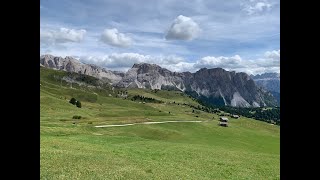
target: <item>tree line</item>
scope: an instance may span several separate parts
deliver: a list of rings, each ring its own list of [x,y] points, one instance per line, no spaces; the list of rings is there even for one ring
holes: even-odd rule
[[[139,101],[149,103],[163,103],[163,101],[152,98],[142,96],[138,95],[136,95],[132,97],[131,100],[134,101]]]

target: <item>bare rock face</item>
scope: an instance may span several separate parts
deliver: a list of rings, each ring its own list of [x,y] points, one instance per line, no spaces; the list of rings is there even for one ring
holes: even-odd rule
[[[267,90],[280,93],[280,73],[266,73],[259,75],[254,75],[256,76],[251,75],[252,79],[256,82],[257,85],[263,87]]]
[[[251,77],[259,87],[261,87],[268,91],[272,92],[271,93],[276,99],[278,103],[279,106],[280,104],[280,73],[263,73],[265,74],[254,75],[256,76],[251,75]]]
[[[60,57],[56,57],[51,55],[43,55],[41,56],[40,57],[40,65],[41,65],[48,68],[70,72],[74,72],[76,73],[83,74],[95,77],[101,79],[109,79],[112,83],[119,82],[122,78],[124,75],[124,73],[110,71],[95,65],[88,64],[84,64],[80,62],[76,59],[72,57],[68,56],[64,58]]]
[[[174,87],[180,90],[182,90],[186,87],[183,86],[182,79],[181,77],[177,76],[177,73],[172,72],[166,69],[154,64],[148,64],[144,63],[142,64],[134,64],[132,68],[128,71],[120,82],[116,84],[115,85],[119,87],[135,87],[139,88],[158,89],[165,89],[166,86],[170,87]]]
[[[272,106],[277,105],[276,101],[272,94],[264,89],[258,86],[250,76],[245,73],[237,73],[233,71],[229,72],[221,68],[215,68],[211,69],[203,68],[194,73],[186,72],[179,73],[177,72],[172,72],[155,64],[146,64],[148,63],[135,64],[125,73],[112,71],[90,64],[84,64],[73,58],[68,56],[64,58],[50,55],[44,55],[40,57],[40,65],[49,68],[88,75],[101,79],[109,79],[113,85],[117,87],[128,88],[164,89],[169,90],[180,90],[206,103],[214,105],[225,105],[237,107],[249,107]]]
[[[275,105],[275,101],[271,94],[263,90],[257,86],[250,76],[244,73],[229,72],[221,68],[208,69],[203,68],[194,73],[186,72],[181,73],[173,72],[154,64],[149,64],[143,63],[141,64],[134,64],[132,68],[126,73],[122,80],[115,84],[115,86],[126,88],[134,88],[161,89],[174,89],[183,91],[197,98],[212,104],[227,105],[238,107],[257,107],[269,105]]]

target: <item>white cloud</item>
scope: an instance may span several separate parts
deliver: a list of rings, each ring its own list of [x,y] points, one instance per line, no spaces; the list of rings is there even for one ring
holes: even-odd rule
[[[133,63],[146,63],[155,64],[173,71],[177,71],[184,70],[184,67],[188,67],[187,66],[184,59],[180,57],[172,55],[166,56],[156,56],[144,55],[136,53],[112,53],[112,54],[104,56],[84,56],[80,57],[80,61],[86,63],[91,64],[95,64],[99,66],[104,67],[108,69],[119,70],[125,71],[132,67]]]
[[[176,64],[165,64],[160,67],[163,67],[174,72],[184,72],[188,71],[191,72],[195,72],[194,63],[186,62],[180,62]]]
[[[194,67],[195,69],[204,68],[215,68],[219,67],[224,69],[229,70],[240,72],[245,72],[249,74],[259,74],[267,72],[280,72],[280,50],[275,50],[273,51],[267,51],[262,58],[261,58],[254,60],[244,60],[238,55],[237,55],[230,57],[222,57],[224,56],[219,57],[207,56],[202,58],[194,63]]]
[[[165,37],[167,39],[188,40],[191,40],[197,37],[201,30],[200,29],[197,23],[192,20],[191,18],[181,15],[179,15],[174,21],[170,28]]]
[[[275,61],[280,61],[280,50],[275,50],[271,51],[267,51],[265,54],[265,57],[271,59]]]
[[[250,0],[250,3],[247,3],[243,5],[243,10],[249,15],[251,15],[263,12],[271,9],[272,5],[266,0],[264,0],[257,2]]]
[[[80,57],[80,61],[86,63],[91,64],[95,64],[99,66],[104,67],[108,69],[116,70],[125,71],[132,67],[133,63],[140,63],[144,62],[148,63],[152,63],[151,58],[151,57],[147,55],[143,55],[136,53],[112,53],[112,54],[104,56],[84,56]]]
[[[82,29],[78,30],[75,29],[61,28],[59,30],[45,29],[40,29],[40,42],[43,43],[47,43],[52,44],[61,43],[76,42],[80,42],[83,40],[86,33],[86,30]]]
[[[204,57],[197,61],[196,62],[194,65],[195,68],[213,67],[230,68],[238,68],[243,67],[242,58],[238,55],[234,55],[236,56],[228,57],[224,57],[222,56],[218,57],[208,56]]]
[[[245,72],[249,74],[259,74],[267,72],[280,72],[280,50],[266,51],[261,58],[253,60],[245,60],[238,55],[227,57],[222,56],[218,57],[211,56],[207,56],[200,59],[195,62],[187,62],[184,58],[177,56],[173,55],[167,56],[158,56],[144,55],[136,53],[114,53],[109,55],[103,56],[84,56],[80,57],[80,61],[91,64],[95,64],[102,67],[113,70],[127,71],[135,63],[145,63],[156,64],[171,71],[178,72],[186,72],[184,71],[194,72],[202,68],[222,68],[228,70],[228,71]]]
[[[101,36],[101,41],[107,44],[118,47],[127,47],[131,45],[132,43],[132,39],[124,34],[119,32],[118,31],[116,28],[111,28],[113,29],[105,29]]]

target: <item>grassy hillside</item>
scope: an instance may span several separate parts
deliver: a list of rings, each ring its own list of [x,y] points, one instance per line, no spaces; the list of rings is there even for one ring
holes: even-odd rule
[[[40,75],[40,141],[40,179],[47,179],[279,179],[280,173],[280,127],[247,118],[231,119],[228,128],[218,126],[218,115],[202,112],[192,113],[192,109],[182,103],[198,105],[195,101],[179,92],[171,91],[162,91],[154,92],[149,90],[133,89],[128,91],[129,99],[116,98],[116,94],[107,86],[99,88],[76,85],[62,81],[58,77],[68,76],[68,73],[40,68]],[[97,128],[96,125],[119,124],[153,121],[171,121],[199,120],[204,122],[198,123],[176,123],[140,125],[121,127]],[[130,97],[138,94],[163,101],[166,103],[142,103],[131,101]],[[81,101],[83,108],[78,108],[68,102],[72,96]],[[71,119],[75,115],[81,115],[81,119]],[[87,85],[93,82],[89,81]]]

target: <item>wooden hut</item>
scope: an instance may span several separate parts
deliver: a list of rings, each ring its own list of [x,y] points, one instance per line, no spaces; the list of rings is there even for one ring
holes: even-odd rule
[[[238,115],[233,115],[230,117],[237,119],[241,116]]]
[[[220,117],[220,120],[219,125],[224,127],[228,127],[228,118],[226,117]]]

